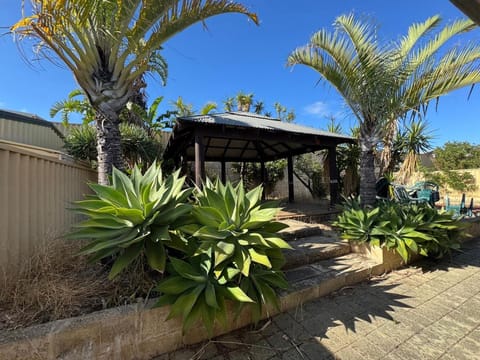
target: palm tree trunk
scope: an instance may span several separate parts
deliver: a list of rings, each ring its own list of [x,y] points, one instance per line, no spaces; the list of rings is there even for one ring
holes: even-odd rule
[[[96,119],[97,141],[98,183],[104,185],[109,185],[109,175],[111,175],[113,166],[122,170],[124,167],[121,148],[121,140],[119,126],[120,121],[118,115],[113,112],[107,116],[97,111],[96,114]]]
[[[371,206],[375,204],[376,197],[376,193],[375,186],[376,182],[374,160],[375,157],[372,149],[364,150],[362,149],[360,156],[360,193],[361,201],[363,206]]]

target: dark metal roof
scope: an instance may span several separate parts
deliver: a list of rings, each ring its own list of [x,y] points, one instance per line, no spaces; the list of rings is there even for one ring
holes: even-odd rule
[[[267,161],[285,158],[290,155],[297,155],[335,146],[342,143],[355,143],[355,139],[349,136],[328,132],[313,128],[290,123],[282,122],[278,119],[267,117],[252,113],[242,112],[229,112],[225,113],[179,117],[173,131],[164,155],[165,158],[174,158],[180,155],[185,156],[189,160],[194,160],[194,152],[195,134],[202,136],[205,148],[205,161],[247,161],[258,162],[262,160]]]
[[[46,120],[34,114],[27,113],[23,112],[8,110],[4,110],[0,109],[0,119],[4,119],[13,121],[17,121],[46,127],[51,128],[60,138],[64,138],[63,134],[55,127],[53,123]]]
[[[352,137],[343,135],[341,134],[333,133],[310,127],[302,126],[297,124],[284,122],[280,121],[280,119],[269,117],[247,112],[228,112],[218,114],[198,115],[178,118],[179,121],[190,121],[199,123],[223,125],[238,127],[260,129],[293,133],[326,136],[342,139],[353,139]]]
[[[471,19],[479,25],[480,25],[480,0],[449,0],[458,8]]]

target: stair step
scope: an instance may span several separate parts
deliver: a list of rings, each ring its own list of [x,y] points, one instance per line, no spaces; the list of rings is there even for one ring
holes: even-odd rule
[[[351,249],[349,243],[337,239],[337,238],[316,235],[312,236],[304,237],[298,240],[289,242],[293,249],[291,250],[284,250],[286,263],[282,269],[290,269],[294,267],[309,264],[317,261],[336,257],[350,253]]]
[[[343,287],[351,285],[365,280],[369,278],[371,274],[375,274],[377,269],[381,264],[363,257],[358,254],[351,253],[337,257],[320,261],[285,271],[285,275],[291,287],[287,290],[283,290],[279,292],[282,303],[282,309],[292,308],[310,300],[327,295]]]
[[[295,220],[285,220],[281,222],[283,223],[289,226],[289,227],[279,232],[286,241],[293,241],[305,237],[316,235],[322,235],[324,231],[324,227],[320,224],[310,224]]]

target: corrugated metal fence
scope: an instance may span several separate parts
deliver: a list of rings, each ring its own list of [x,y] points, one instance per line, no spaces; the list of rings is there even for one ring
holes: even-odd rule
[[[71,201],[82,199],[84,193],[89,193],[86,181],[96,181],[96,172],[86,166],[75,162],[59,152],[0,140],[0,266],[9,272],[14,270],[21,260],[33,252],[36,246],[61,235],[68,231],[71,225],[78,221],[78,217],[66,209]]]

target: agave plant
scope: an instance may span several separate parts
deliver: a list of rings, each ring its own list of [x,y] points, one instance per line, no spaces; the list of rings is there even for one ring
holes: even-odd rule
[[[260,185],[246,194],[242,181],[234,188],[230,182],[224,185],[219,181],[213,182],[207,181],[203,190],[197,193],[198,205],[194,207],[192,214],[196,223],[181,228],[199,241],[199,247],[196,254],[207,254],[212,250],[213,254],[215,273],[218,278],[222,276],[228,265],[236,268],[245,276],[249,276],[250,268],[253,263],[257,263],[269,269],[275,266],[279,268],[282,264],[278,261],[273,265],[270,258],[283,259],[280,249],[287,249],[291,247],[280,237],[275,233],[287,227],[284,223],[272,221],[280,209],[275,202],[267,202],[261,203],[262,188]]]
[[[207,180],[203,189],[198,191],[196,195],[197,203],[193,206],[191,223],[178,228],[189,237],[189,243],[195,243],[197,247],[187,258],[188,264],[172,258],[170,272],[174,277],[165,280],[158,286],[158,290],[163,293],[157,305],[172,304],[171,316],[183,316],[184,330],[200,318],[210,332],[217,319],[221,320],[225,318],[225,309],[224,298],[230,299],[239,305],[238,311],[246,304],[255,303],[254,317],[257,321],[265,304],[279,305],[274,288],[287,288],[287,283],[280,269],[284,262],[282,249],[291,247],[276,233],[288,226],[282,223],[274,221],[274,217],[280,209],[275,202],[261,202],[262,189],[260,186],[246,193],[242,181],[235,188],[230,182],[225,185],[218,181],[214,183]]]
[[[191,206],[186,200],[191,193],[191,189],[183,189],[185,178],[179,176],[179,170],[164,180],[160,165],[155,163],[142,175],[137,165],[133,169],[130,177],[115,168],[112,173],[112,185],[89,184],[90,188],[94,191],[94,195],[90,195],[87,199],[75,202],[73,210],[88,217],[88,219],[76,225],[75,230],[67,236],[71,239],[84,239],[92,241],[81,250],[81,254],[90,255],[90,260],[94,262],[106,257],[114,255],[116,259],[108,276],[112,279],[143,253],[152,269],[163,272],[165,268],[167,251],[165,247],[184,248],[185,245],[175,231],[176,227],[182,225],[182,220],[191,210]]]
[[[409,259],[411,253],[427,256],[440,257],[459,247],[459,238],[465,226],[451,214],[443,211],[438,211],[426,204],[402,204],[391,202],[384,202],[372,209],[360,208],[358,201],[352,200],[346,205],[344,210],[333,225],[339,228],[342,234],[342,238],[359,242],[366,242],[374,246],[380,246],[395,250],[405,262]]]

